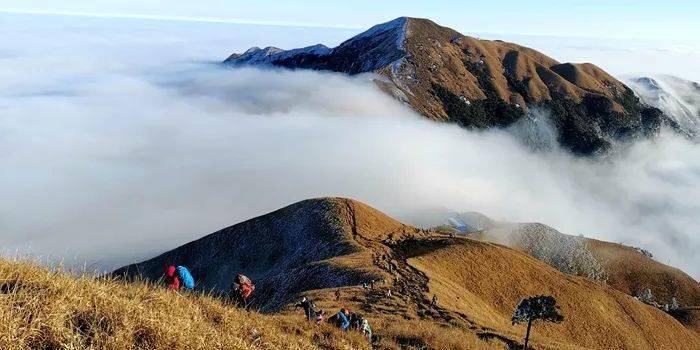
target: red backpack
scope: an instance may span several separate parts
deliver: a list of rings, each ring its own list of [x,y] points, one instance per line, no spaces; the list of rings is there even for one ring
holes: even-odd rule
[[[246,276],[241,274],[238,274],[235,279],[235,281],[239,286],[242,295],[244,299],[247,299],[252,293],[255,289],[255,287],[251,280]]]
[[[168,285],[167,283],[167,288],[172,290],[176,290],[176,291],[180,290],[180,280],[176,272],[178,272],[177,271],[175,266],[168,266],[166,269],[166,274]]]

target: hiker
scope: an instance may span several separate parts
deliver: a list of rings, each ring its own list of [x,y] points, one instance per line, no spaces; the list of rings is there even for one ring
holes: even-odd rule
[[[369,286],[367,282],[364,282],[363,284],[363,288],[365,292],[369,290]]]
[[[179,277],[176,272],[177,272],[177,270],[175,266],[171,265],[166,268],[166,282],[168,282],[167,287],[167,289],[177,291],[181,290],[180,289],[180,281]]]
[[[252,282],[246,275],[239,274],[234,278],[234,283],[232,287],[232,299],[236,305],[242,308],[247,309],[248,305],[248,299],[255,289],[255,287]]]
[[[336,289],[335,294],[335,300],[338,301],[340,300],[341,296],[341,294],[340,289]]]
[[[352,329],[363,333],[364,334],[363,330],[364,324],[366,320],[365,319],[361,314],[353,313],[352,313],[350,318],[351,328]]]
[[[389,298],[393,297],[392,296],[392,290],[390,289],[388,289],[386,293],[386,297]]]
[[[302,301],[297,304],[294,306],[303,308],[307,319],[309,322],[313,322],[316,318],[316,314],[314,301],[308,298],[304,297],[300,300]]]
[[[316,312],[316,323],[317,325],[321,325],[324,321],[325,317],[325,311],[321,309]]]
[[[177,269],[177,274],[181,283],[181,288],[185,289],[190,290],[194,289],[195,285],[195,281],[194,278],[189,270],[189,269],[184,266],[177,266],[176,271]]]
[[[360,328],[361,322],[361,318],[357,313],[353,312],[352,312],[349,317],[350,327],[351,330],[359,330]]]
[[[372,342],[372,332],[371,328],[367,319],[363,319],[363,321],[361,327],[361,331],[363,335],[367,338],[370,343]]]
[[[344,331],[348,330],[350,326],[350,323],[348,318],[350,313],[348,309],[346,308],[342,308],[338,313],[331,317],[328,321],[332,324],[340,328]]]

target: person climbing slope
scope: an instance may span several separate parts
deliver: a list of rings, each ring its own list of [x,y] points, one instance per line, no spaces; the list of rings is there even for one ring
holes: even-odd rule
[[[350,327],[351,330],[359,331],[361,328],[362,321],[362,317],[358,314],[354,312],[351,312],[349,317]]]
[[[315,313],[317,314],[316,319],[316,323],[317,325],[321,325],[324,321],[325,317],[325,311],[321,309]]]
[[[180,280],[177,274],[177,270],[175,266],[171,265],[166,268],[166,277],[167,289],[177,291],[181,290],[180,289]]]
[[[303,297],[301,301],[297,304],[294,306],[303,308],[304,312],[305,312],[305,316],[309,322],[313,322],[316,318],[315,304],[313,300],[309,298],[305,297]]]
[[[195,286],[195,281],[191,273],[186,267],[182,266],[177,266],[171,265],[166,268],[166,280],[168,289],[178,291],[182,289],[192,290]]]
[[[346,308],[342,308],[339,312],[328,319],[328,322],[340,328],[344,331],[346,331],[349,329],[350,325],[349,317],[350,313],[348,309]]]
[[[362,333],[368,340],[368,341],[372,342],[372,331],[368,321],[366,318],[363,318],[361,328]]]
[[[248,305],[248,299],[255,289],[255,287],[251,280],[247,276],[239,274],[234,278],[234,283],[232,287],[232,293],[231,297],[236,305],[242,308],[247,309]]]
[[[178,277],[179,277],[181,288],[185,289],[190,290],[194,289],[195,285],[195,281],[193,276],[189,270],[189,269],[184,266],[177,266],[176,268]]]

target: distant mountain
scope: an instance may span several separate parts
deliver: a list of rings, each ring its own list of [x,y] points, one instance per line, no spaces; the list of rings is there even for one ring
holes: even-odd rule
[[[593,64],[561,63],[535,50],[507,42],[485,40],[469,37],[425,19],[401,17],[389,22],[375,26],[331,49],[322,45],[290,50],[271,47],[250,49],[244,53],[231,55],[224,63],[232,66],[251,65],[334,71],[350,74],[377,73],[381,78],[374,80],[381,89],[413,107],[416,111],[433,120],[454,122],[469,128],[505,127],[527,116],[527,110],[538,107],[544,107],[551,111],[560,144],[578,154],[592,154],[606,149],[617,140],[655,134],[663,123],[674,124],[659,109],[642,105],[630,88]]]
[[[520,298],[544,293],[556,296],[567,322],[536,335],[537,348],[695,348],[700,342],[693,313],[685,327],[667,313],[650,306],[599,281],[565,273],[526,253],[533,250],[519,247],[545,247],[545,253],[559,246],[550,243],[563,238],[556,233],[533,231],[526,227],[515,235],[520,238],[514,249],[478,239],[455,237],[406,225],[360,202],[342,198],[318,198],[296,203],[271,213],[237,224],[174,249],[147,261],[120,268],[113,275],[158,281],[168,264],[180,264],[190,267],[197,280],[199,291],[226,291],[236,273],[245,273],[255,281],[257,287],[252,306],[268,312],[295,313],[294,302],[302,295],[312,297],[323,310],[335,310],[342,306],[359,311],[371,320],[381,319],[420,320],[467,331],[482,339],[492,339],[500,345],[516,347],[523,334],[513,331],[509,317]],[[659,279],[658,284],[674,286],[672,292],[684,306],[697,302],[698,283],[677,270],[667,267],[633,250],[611,264],[617,276],[633,276],[643,282]],[[619,245],[609,244],[611,255],[600,255],[600,260],[614,257]],[[372,290],[364,290],[361,284],[376,281]],[[480,215],[463,215],[460,220],[479,219]],[[341,300],[336,300],[335,290],[341,290]],[[437,296],[437,305],[431,306],[433,294]],[[669,294],[659,293],[658,298],[666,298]],[[539,245],[541,239],[549,243]],[[392,296],[385,295],[390,288]]]

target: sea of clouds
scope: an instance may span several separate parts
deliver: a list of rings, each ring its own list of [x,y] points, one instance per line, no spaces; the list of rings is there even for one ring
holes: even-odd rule
[[[537,130],[539,135],[548,135],[546,110],[531,115],[537,122],[504,130],[477,132],[430,122],[378,91],[368,75],[350,78],[335,74],[313,72],[225,68],[212,63],[260,42],[289,48],[319,42],[334,45],[349,35],[348,31],[276,27],[1,14],[4,41],[0,51],[0,243],[5,253],[64,260],[68,265],[88,264],[104,270],[141,260],[221,228],[313,196],[350,196],[410,222],[412,213],[439,208],[451,211],[477,211],[501,220],[545,223],[561,231],[639,246],[652,251],[658,260],[684,269],[697,278],[700,271],[700,146],[666,131],[656,140],[637,141],[604,159],[577,158],[559,149],[545,137],[538,140],[548,147],[534,148],[522,142],[523,130]]]

